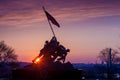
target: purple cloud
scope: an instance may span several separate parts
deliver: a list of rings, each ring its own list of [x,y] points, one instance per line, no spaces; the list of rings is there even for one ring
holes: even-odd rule
[[[58,18],[60,20],[64,20],[69,22],[70,21],[76,21],[88,19],[97,17],[110,16],[120,15],[120,1],[118,0],[102,0],[98,1],[94,0],[0,0],[0,25],[6,25],[6,24],[14,26],[22,24],[21,26],[26,25],[24,24],[30,23],[32,24],[41,22],[45,20],[46,18],[42,17],[45,16],[43,11],[42,10],[42,5],[44,5],[48,11],[49,12],[55,16],[55,18]]]

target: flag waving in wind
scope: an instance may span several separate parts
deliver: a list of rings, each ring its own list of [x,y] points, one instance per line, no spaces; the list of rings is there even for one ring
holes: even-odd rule
[[[53,16],[46,11],[44,7],[43,8],[48,20],[52,22],[52,23],[58,27],[60,27],[59,23],[57,22]]]

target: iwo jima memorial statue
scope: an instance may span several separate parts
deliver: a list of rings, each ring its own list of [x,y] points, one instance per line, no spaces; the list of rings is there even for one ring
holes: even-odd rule
[[[34,62],[30,65],[28,65],[23,68],[19,68],[12,71],[12,80],[81,80],[81,77],[82,71],[74,68],[72,64],[70,62],[66,62],[65,64],[66,55],[67,57],[68,52],[70,52],[70,50],[65,48],[65,47],[58,42],[54,32],[53,27],[52,29],[51,23],[53,24],[59,27],[60,27],[59,23],[55,20],[55,18],[50,15],[45,9],[43,6],[43,9],[47,17],[48,21],[49,24],[52,31],[53,35],[52,39],[49,41],[45,41],[44,47],[41,49],[39,54],[36,58],[31,61]],[[50,24],[50,20],[51,22]]]

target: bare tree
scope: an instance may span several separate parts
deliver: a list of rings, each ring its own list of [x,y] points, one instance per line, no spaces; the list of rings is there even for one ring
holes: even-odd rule
[[[98,57],[99,57],[102,62],[108,63],[109,61],[109,52],[110,48],[106,48],[101,51],[100,52]],[[120,53],[116,50],[112,49],[111,54],[111,59],[112,63],[116,63],[116,59],[119,57],[116,55]]]
[[[5,44],[4,41],[1,41],[0,44],[0,62],[16,62],[17,60],[17,56],[14,51],[15,50]]]
[[[120,57],[116,57],[114,61],[115,64],[120,64]]]

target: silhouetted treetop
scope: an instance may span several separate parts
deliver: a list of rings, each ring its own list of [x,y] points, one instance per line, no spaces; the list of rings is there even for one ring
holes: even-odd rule
[[[109,48],[104,48],[106,49],[101,50],[98,57],[99,57],[102,62],[108,63],[109,61],[109,53],[110,49],[111,49],[111,59],[112,63],[118,63],[118,59],[119,59],[118,55],[120,52],[119,51]]]
[[[14,49],[13,49],[6,44],[4,43],[6,42],[2,41],[0,43],[0,62],[16,62],[17,60],[17,56],[14,51]]]

